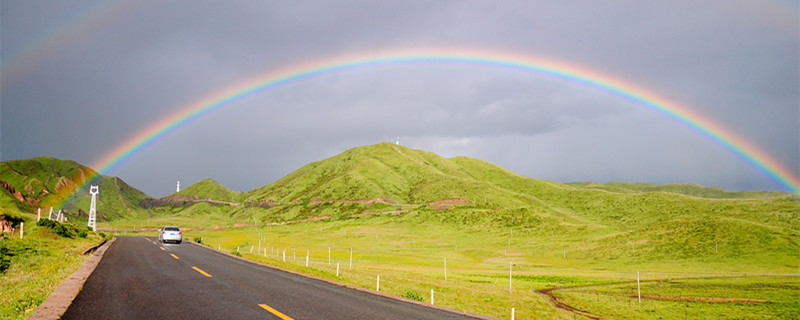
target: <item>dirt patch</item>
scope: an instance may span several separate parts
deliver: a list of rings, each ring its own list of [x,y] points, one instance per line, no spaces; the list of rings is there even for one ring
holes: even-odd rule
[[[464,199],[458,198],[453,198],[449,199],[445,199],[429,202],[428,205],[432,208],[440,211],[452,209],[455,205],[472,204],[472,202]]]
[[[602,319],[607,319],[600,316],[596,315],[590,313],[576,308],[572,306],[565,303],[554,294],[552,292],[553,290],[564,289],[563,287],[557,287],[553,288],[540,290],[535,291],[548,297],[551,302],[557,308],[588,317],[588,318],[597,320]]]

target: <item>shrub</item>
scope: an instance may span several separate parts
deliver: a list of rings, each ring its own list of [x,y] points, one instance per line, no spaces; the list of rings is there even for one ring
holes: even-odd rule
[[[47,227],[53,229],[58,225],[58,222],[48,219],[42,219],[38,221],[36,225],[39,226]]]
[[[193,241],[199,244],[202,244],[202,238],[200,237],[194,237]]]
[[[424,298],[423,295],[418,292],[413,290],[410,290],[405,293],[401,296],[412,300],[413,300],[424,302]]]
[[[232,251],[232,254],[239,257],[242,257],[241,253],[238,251]]]
[[[75,236],[71,229],[63,224],[56,224],[55,228],[53,228],[53,229],[58,236],[66,238],[72,238]]]
[[[101,232],[99,232],[98,235],[103,238],[108,239],[108,238],[105,233]]]
[[[85,230],[81,230],[78,234],[78,237],[82,238],[86,238],[88,234],[89,233]]]

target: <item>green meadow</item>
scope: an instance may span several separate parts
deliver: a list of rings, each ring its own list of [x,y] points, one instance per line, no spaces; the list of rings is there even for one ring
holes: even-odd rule
[[[470,312],[504,318],[509,318],[511,308],[515,309],[517,319],[536,318],[566,318],[590,316],[637,319],[662,318],[706,318],[711,313],[716,318],[761,318],[764,314],[779,318],[792,318],[800,306],[800,280],[797,251],[787,250],[783,258],[772,252],[758,253],[758,238],[724,242],[725,236],[735,238],[735,232],[716,234],[717,246],[713,242],[697,243],[680,250],[669,244],[672,240],[646,241],[633,237],[629,243],[601,241],[604,236],[565,237],[546,228],[524,227],[506,229],[483,225],[461,227],[449,222],[448,215],[461,215],[457,209],[450,212],[415,210],[400,214],[375,214],[339,219],[278,225],[264,224],[221,229],[201,228],[184,232],[187,239],[197,239],[212,248],[231,253],[237,251],[246,258],[291,270],[375,289],[380,274],[380,291],[429,302],[432,288],[436,304]],[[643,301],[637,302],[636,271],[640,272]],[[558,308],[554,299],[577,309],[581,314]],[[551,296],[540,291],[554,288]],[[309,255],[309,267],[305,266],[306,253]],[[632,244],[638,242],[635,252]],[[509,290],[509,266],[511,277]]]

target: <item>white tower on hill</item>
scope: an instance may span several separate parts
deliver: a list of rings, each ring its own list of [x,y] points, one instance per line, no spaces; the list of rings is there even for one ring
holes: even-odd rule
[[[176,192],[180,192],[180,181],[177,181],[177,183]]]
[[[92,228],[92,230],[96,232],[96,201],[97,195],[99,192],[99,186],[94,186],[94,185],[90,187],[90,193],[92,197],[91,200],[89,215],[88,226]]]

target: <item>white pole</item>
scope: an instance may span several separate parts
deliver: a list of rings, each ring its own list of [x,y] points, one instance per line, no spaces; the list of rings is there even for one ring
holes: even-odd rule
[[[431,303],[433,306],[434,302],[434,289],[431,289]]]
[[[511,308],[511,320],[514,320],[515,318],[515,309],[513,308]]]
[[[20,239],[23,239],[24,233],[24,222],[21,222],[20,231]]]
[[[53,207],[51,205],[48,215],[48,219],[51,220],[52,220]]]
[[[221,250],[221,245],[218,245],[218,250]]]
[[[637,271],[637,280],[638,298],[638,302],[641,303],[641,290],[640,286],[639,271]]]
[[[282,255],[283,259],[282,259],[284,263],[286,260],[286,251],[284,248],[283,251]]]
[[[309,265],[309,256],[310,248],[309,251],[307,251],[306,261],[305,266],[308,267]]]
[[[254,249],[254,245],[251,245],[251,249],[250,252],[252,255],[252,253]]]
[[[376,291],[380,291],[380,275],[377,275],[376,290]]]
[[[328,247],[329,251],[328,249],[329,253],[329,264],[331,264],[331,249],[332,248]]]
[[[264,248],[263,251],[264,257],[267,257],[267,248]]]
[[[336,276],[339,277],[339,268],[340,264],[337,260],[337,263]]]
[[[354,249],[350,248],[350,254],[349,267],[349,271],[352,271],[352,258],[353,250]]]
[[[38,208],[37,213],[37,222],[40,221],[41,217],[40,219],[41,213],[41,208]]]

